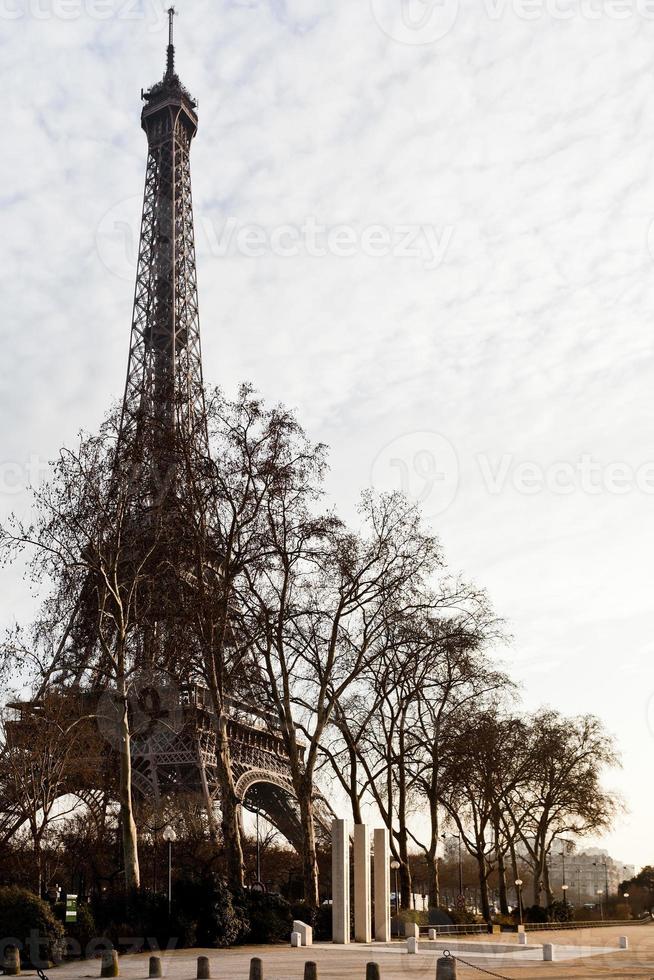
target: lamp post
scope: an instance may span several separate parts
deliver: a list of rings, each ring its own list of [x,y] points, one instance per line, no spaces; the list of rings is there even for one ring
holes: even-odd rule
[[[598,889],[597,894],[599,898],[600,912],[602,922],[604,918],[604,916],[602,899],[603,893],[603,889]]]
[[[399,934],[399,921],[400,903],[398,887],[398,871],[400,867],[400,863],[396,860],[392,860],[390,866],[394,873],[395,896],[396,916],[398,919],[398,936]]]
[[[170,916],[171,912],[172,894],[172,844],[176,841],[177,837],[175,830],[171,826],[167,825],[163,832],[163,838],[168,844],[168,911]]]
[[[581,867],[576,869],[577,879],[578,906],[581,909],[581,879],[582,871]]]
[[[631,911],[629,899],[630,898],[630,894],[629,892],[624,892],[623,894],[623,898],[627,901],[628,911],[628,915],[630,919],[631,917]]]
[[[567,910],[567,891],[569,887],[568,884],[562,884],[563,900],[565,910],[566,908]]]
[[[463,898],[463,877],[462,854],[462,843],[460,834],[448,834],[444,833],[440,835],[443,840],[445,840],[449,837],[458,841],[458,865],[459,887],[459,897],[462,902]]]
[[[519,914],[520,924],[521,926],[523,923],[523,914],[522,891],[522,887],[523,883],[522,879],[516,879],[515,883],[518,893]]]

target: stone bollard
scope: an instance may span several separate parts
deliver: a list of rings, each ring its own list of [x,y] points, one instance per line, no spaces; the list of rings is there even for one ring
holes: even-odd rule
[[[259,958],[256,957],[251,959],[249,973],[249,980],[263,980],[263,961]]]
[[[311,946],[313,943],[313,932],[312,927],[300,920],[294,920],[292,926],[292,932],[299,932],[302,938],[302,946]]]
[[[317,964],[312,961],[305,962],[304,975],[304,980],[318,980],[318,971]]]
[[[523,932],[518,934],[518,941],[519,945],[526,945],[527,943],[527,937],[526,933]]]
[[[160,978],[163,976],[161,959],[156,956],[151,956],[149,959],[149,978]]]
[[[301,933],[297,932],[292,932],[290,938],[291,943],[291,947],[296,948],[300,948],[302,945],[302,937]]]
[[[526,932],[525,926],[522,924],[523,925],[518,925],[518,933],[521,934]]]
[[[437,939],[437,930],[434,928],[430,928],[428,934],[430,942],[431,941],[433,941]]]
[[[619,937],[619,948],[622,949],[628,949],[629,947],[629,942],[628,937],[624,936],[620,936],[622,937]]]
[[[374,962],[368,962],[366,968],[366,980],[380,980],[380,968],[378,963]]]
[[[419,943],[417,938],[413,937],[409,937],[406,941],[406,945],[408,954],[417,954],[419,950]]]
[[[442,957],[437,960],[436,980],[457,980],[457,967],[455,958],[451,957]]]
[[[113,950],[104,950],[102,953],[101,964],[101,970],[100,974],[101,978],[113,978],[119,976],[118,954],[116,950],[112,949]]]
[[[5,950],[5,955],[3,965],[4,976],[19,976],[21,972],[20,967],[20,953],[18,948],[14,946],[7,946]]]
[[[555,947],[551,944],[544,944],[543,947],[543,960],[549,962],[555,961]]]
[[[208,956],[199,956],[197,959],[197,980],[211,980],[210,962]]]
[[[419,939],[419,929],[418,925],[412,922],[405,922],[404,926],[405,938],[412,938]]]

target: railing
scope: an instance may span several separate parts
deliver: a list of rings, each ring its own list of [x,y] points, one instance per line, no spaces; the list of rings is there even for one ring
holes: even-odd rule
[[[434,929],[438,935],[471,935],[488,934],[488,927],[487,923],[464,923],[466,924],[435,925],[419,926],[420,932],[427,932]]]
[[[524,923],[525,930],[530,932],[545,931],[573,930],[582,929],[607,927],[643,925],[652,923],[652,919],[649,917],[645,919],[613,920],[597,920],[562,922],[534,923]]]

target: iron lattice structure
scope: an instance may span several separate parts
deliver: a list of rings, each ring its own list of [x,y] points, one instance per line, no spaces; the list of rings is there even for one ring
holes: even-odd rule
[[[172,7],[164,79],[142,94],[145,103],[140,120],[149,141],[128,366],[118,442],[160,481],[170,466],[171,452],[182,441],[197,461],[209,453],[204,399],[189,149],[198,129],[197,104],[175,74]],[[136,727],[132,739],[133,786],[141,798],[158,809],[169,795],[197,794],[209,807],[220,808],[216,761],[217,723],[206,688],[186,684],[167,692],[166,716]],[[284,743],[273,718],[250,704],[233,702],[228,728],[235,789],[242,802],[261,812],[296,848],[301,848],[301,829]],[[68,641],[75,633],[82,595],[35,700],[15,704],[14,738],[27,739],[42,710],[43,698],[58,690],[71,716],[96,712],[107,692],[103,677],[89,676],[83,653],[74,673],[65,667]],[[116,771],[115,748],[99,740],[88,752],[96,760],[76,786],[61,786],[62,794],[74,791],[100,819],[100,800],[113,794],[109,773]],[[21,821],[15,799],[0,800],[0,844],[8,839]],[[332,814],[324,798],[316,799],[317,832],[327,834]],[[176,495],[185,491],[178,483],[164,506],[174,508]],[[144,514],[153,500],[143,499]]]
[[[163,80],[141,95],[145,102],[140,121],[149,141],[128,368],[121,429],[122,437],[133,441],[175,434],[181,438],[203,443],[206,439],[190,162],[190,147],[198,128],[197,105],[175,73],[171,10],[166,71]],[[156,453],[156,444],[145,449]]]

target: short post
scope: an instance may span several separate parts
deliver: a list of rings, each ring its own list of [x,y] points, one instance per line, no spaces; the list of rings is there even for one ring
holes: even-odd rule
[[[162,973],[162,965],[160,957],[154,956],[149,957],[149,978],[161,978],[163,974]]]
[[[318,980],[318,971],[317,964],[312,961],[308,961],[305,963],[304,974],[304,980]]]
[[[197,980],[210,980],[211,976],[210,969],[210,962],[208,956],[199,956],[197,959]]]
[[[523,932],[518,934],[518,941],[519,945],[526,945],[527,943],[527,937],[526,933]]]
[[[119,976],[118,953],[114,948],[110,950],[104,950],[102,953],[100,978],[114,978]]]
[[[410,937],[418,939],[419,937],[419,926],[413,922],[407,921],[404,925],[405,938],[410,938]]]
[[[628,937],[624,936],[620,936],[622,937],[619,937],[619,948],[621,949],[625,949],[625,950],[629,948],[629,942]]]
[[[433,941],[437,939],[437,930],[434,928],[430,928],[428,932],[428,936],[430,941]]]
[[[301,933],[297,932],[292,932],[290,938],[292,948],[300,948],[302,945],[302,938]]]
[[[4,974],[7,976],[19,976],[21,972],[20,967],[20,954],[19,949],[15,946],[6,946],[5,955],[3,965]]]
[[[417,954],[419,951],[419,945],[417,937],[408,937],[406,940],[407,952],[410,954]]]
[[[555,947],[551,944],[543,944],[543,960],[549,962],[553,962],[555,959]]]
[[[249,980],[263,980],[263,962],[260,958],[256,957],[251,959],[249,973]]]
[[[456,958],[449,956],[451,957],[440,957],[437,962],[436,980],[457,980],[457,973]]]
[[[518,933],[521,934],[526,932],[524,924],[520,924],[519,926],[518,924]]]
[[[366,980],[380,980],[380,968],[378,963],[374,962],[368,962],[366,968]]]
[[[301,944],[304,946],[311,946],[313,943],[313,931],[312,927],[300,920],[294,920],[292,924],[292,932],[298,932],[301,936]]]

